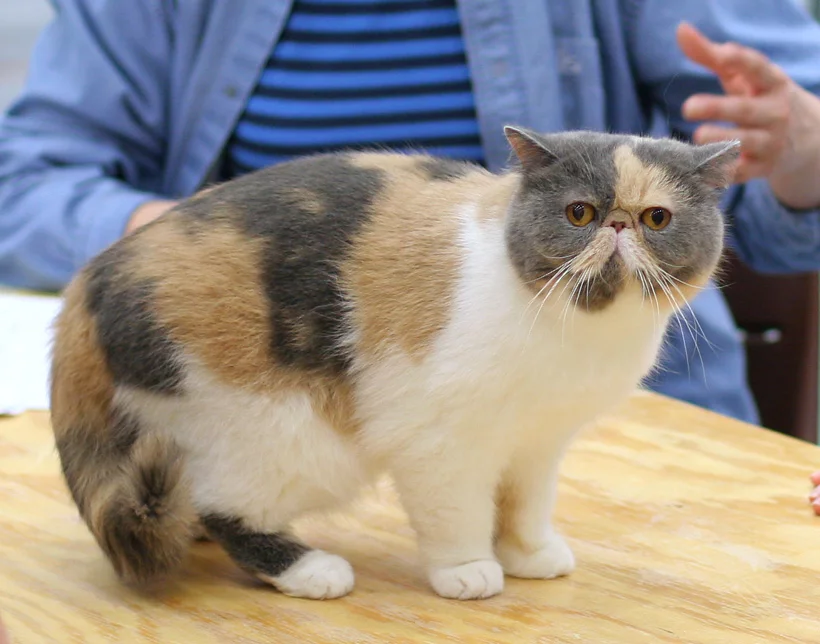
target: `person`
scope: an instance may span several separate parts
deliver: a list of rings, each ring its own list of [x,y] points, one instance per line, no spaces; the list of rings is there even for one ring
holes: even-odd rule
[[[0,281],[11,286],[59,290],[86,261],[116,239],[159,216],[176,202],[206,185],[302,154],[372,145],[470,159],[497,171],[506,165],[509,153],[502,129],[507,122],[543,131],[589,129],[636,133],[661,133],[707,142],[737,137],[743,146],[735,184],[724,197],[732,247],[749,266],[764,272],[815,271],[820,259],[820,28],[794,0],[692,0],[675,4],[664,0],[485,0],[478,2],[447,0],[248,0],[235,4],[211,0],[120,2],[109,0],[57,0],[57,15],[36,44],[25,89],[0,122]],[[725,300],[712,285],[699,294],[682,320],[671,328],[664,364],[647,384],[655,390],[753,423],[759,419],[746,379],[744,352]]]
[[[813,488],[809,498],[816,515],[820,516],[820,471],[817,471],[811,474],[810,478]]]

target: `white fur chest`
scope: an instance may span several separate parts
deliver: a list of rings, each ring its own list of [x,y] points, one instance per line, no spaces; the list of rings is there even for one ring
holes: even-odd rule
[[[654,362],[662,338],[665,318],[660,320],[649,302],[642,302],[640,292],[626,293],[604,311],[591,314],[565,306],[567,294],[560,294],[561,284],[543,307],[521,283],[507,259],[501,226],[497,221],[481,225],[468,218],[464,225],[465,258],[450,322],[425,360],[420,365],[398,356],[371,370],[363,382],[363,411],[382,417],[389,406],[397,423],[412,416],[418,426],[444,424],[461,425],[475,433],[482,425],[489,433],[495,427],[507,434],[512,428],[574,430],[615,405],[631,393]]]

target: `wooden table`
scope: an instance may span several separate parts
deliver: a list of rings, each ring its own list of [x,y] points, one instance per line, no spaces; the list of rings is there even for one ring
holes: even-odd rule
[[[70,503],[61,478],[45,413],[0,421],[0,610],[16,644],[100,642],[227,643],[271,642],[398,643],[477,642],[494,644],[608,642],[636,644],[669,642],[728,643],[820,642],[820,523],[807,504],[808,472],[820,465],[819,448],[643,393],[579,441],[565,464],[557,520],[575,549],[579,565],[572,577],[550,582],[509,580],[505,594],[487,601],[463,603],[439,599],[428,589],[417,561],[414,540],[387,484],[362,502],[353,514],[300,526],[310,542],[350,558],[358,574],[357,587],[349,598],[321,603],[288,598],[248,580],[214,544],[197,545],[184,574],[159,597],[143,597],[119,584]]]

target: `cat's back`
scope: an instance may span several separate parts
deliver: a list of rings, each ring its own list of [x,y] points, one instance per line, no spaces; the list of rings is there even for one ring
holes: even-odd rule
[[[118,383],[158,391],[173,391],[183,378],[182,356],[193,359],[231,385],[269,385],[283,366],[335,376],[347,370],[349,359],[345,344],[356,324],[413,340],[413,329],[394,330],[395,324],[436,325],[433,301],[441,299],[430,289],[445,288],[458,262],[452,251],[457,226],[453,214],[459,200],[479,184],[494,180],[490,174],[470,164],[428,157],[379,153],[319,155],[278,165],[220,185],[188,200],[161,219],[108,248],[82,271],[68,291],[64,317],[86,317],[94,321],[101,349]]]

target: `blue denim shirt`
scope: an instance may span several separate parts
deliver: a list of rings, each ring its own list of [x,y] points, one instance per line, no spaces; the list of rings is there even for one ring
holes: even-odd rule
[[[214,175],[228,137],[289,13],[289,0],[141,0],[133,3],[108,0],[54,0],[58,15],[39,38],[25,90],[0,123],[0,283],[36,288],[59,289],[84,262],[122,235],[129,214],[145,200],[189,195]],[[715,40],[733,39],[762,50],[809,90],[820,93],[820,29],[795,0],[550,0],[462,0],[459,5],[486,158],[492,170],[504,167],[510,154],[501,127],[509,122],[547,131],[581,128],[627,132],[673,131],[689,135],[695,127],[681,118],[681,104],[691,93],[720,91],[713,76],[686,60],[676,46],[674,31],[681,19],[690,21]],[[699,341],[700,357],[673,325],[663,369],[650,381],[653,389],[753,422],[757,414],[745,380],[744,355],[725,301],[716,289],[708,289],[691,304],[708,342]],[[756,180],[730,190],[726,196],[733,243],[739,255],[752,267],[766,272],[811,271],[820,268],[820,211],[792,212],[778,203],[764,181]]]

